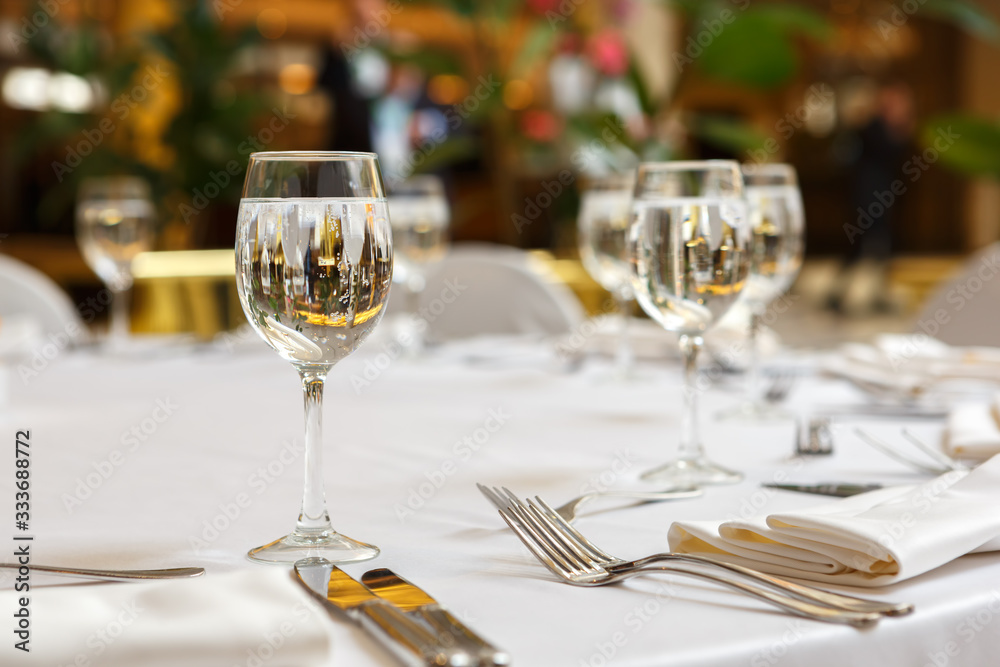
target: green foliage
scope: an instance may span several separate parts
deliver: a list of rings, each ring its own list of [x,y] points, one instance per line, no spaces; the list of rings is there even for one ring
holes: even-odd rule
[[[825,16],[804,7],[786,4],[769,4],[749,7],[741,11],[737,5],[727,2],[701,4],[691,19],[691,39],[685,41],[685,46],[703,74],[716,80],[764,89],[772,89],[787,83],[798,71],[799,61],[795,40],[802,37],[819,40],[827,40],[833,31]],[[708,42],[698,55],[699,37]],[[689,13],[692,8],[688,3],[681,4]]]
[[[940,162],[947,166],[967,175],[978,177],[1000,178],[1000,123],[964,114],[952,114],[935,117],[926,123],[921,132],[921,141],[927,148],[932,148],[939,132],[952,132],[958,135],[956,142],[948,149],[940,152]]]
[[[976,3],[969,0],[924,0],[923,12],[950,22],[967,31],[990,41],[997,41],[1000,36],[1000,29],[995,19]]]
[[[707,114],[699,114],[691,123],[691,130],[693,135],[718,148],[729,151],[736,155],[744,154],[750,151],[762,149],[768,137],[745,122],[722,116]]]

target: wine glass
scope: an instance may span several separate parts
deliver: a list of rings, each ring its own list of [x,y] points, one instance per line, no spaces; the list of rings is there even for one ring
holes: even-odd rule
[[[86,262],[112,294],[108,342],[111,348],[121,348],[130,337],[129,302],[133,284],[132,263],[138,254],[152,249],[155,233],[155,210],[150,198],[149,184],[140,178],[127,176],[84,179],[80,184],[76,212],[76,231],[77,241]]]
[[[301,377],[305,406],[305,486],[301,511],[293,533],[249,552],[250,559],[266,562],[292,562],[305,557],[321,557],[333,562],[361,561],[377,556],[378,548],[339,534],[332,528],[324,495],[322,465],[322,401],[325,378],[333,365],[356,350],[381,320],[392,282],[392,237],[377,155],[370,153],[303,152],[261,152],[250,156],[239,212],[236,244],[237,286],[241,304],[252,327],[282,357],[292,363]]]
[[[734,304],[745,285],[750,266],[751,236],[747,222],[743,181],[738,162],[713,160],[709,161],[647,163],[639,165],[632,206],[633,216],[629,231],[629,252],[633,265],[633,285],[636,297],[643,310],[666,330],[678,333],[684,368],[684,407],[679,457],[642,475],[644,480],[666,480],[682,486],[739,481],[743,476],[706,460],[699,433],[697,407],[697,356],[703,345],[703,334]]]
[[[429,267],[443,259],[447,250],[450,213],[442,182],[438,177],[431,175],[422,175],[413,177],[391,187],[388,203],[394,241],[395,267],[393,280],[405,289],[407,296],[407,310],[418,319],[419,300],[426,284],[426,274]],[[408,350],[417,355],[423,349],[426,324],[415,320],[409,328],[409,336],[400,338],[408,341]]]
[[[621,377],[628,377],[635,361],[628,335],[628,326],[630,306],[634,298],[631,277],[631,269],[627,253],[627,242],[634,173],[594,179],[588,183],[582,193],[578,218],[578,237],[581,260],[588,273],[612,295],[616,302],[618,317],[618,344],[616,356],[617,373]]]
[[[751,272],[742,298],[751,313],[748,331],[748,359],[745,401],[733,411],[725,412],[721,416],[761,420],[790,417],[787,412],[762,400],[758,346],[758,336],[761,320],[770,304],[789,289],[802,266],[804,250],[804,209],[794,167],[786,164],[744,164],[742,168],[748,205],[748,218],[753,237]]]

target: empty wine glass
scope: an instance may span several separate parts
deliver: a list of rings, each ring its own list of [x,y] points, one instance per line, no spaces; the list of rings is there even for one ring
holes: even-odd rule
[[[707,461],[699,434],[697,406],[697,356],[702,347],[704,333],[731,307],[744,287],[749,272],[751,239],[746,217],[743,181],[738,162],[715,161],[647,163],[639,165],[632,206],[633,218],[629,231],[629,252],[633,265],[633,284],[637,300],[645,312],[665,329],[678,333],[684,368],[684,407],[679,457],[643,475],[643,479],[664,480],[683,486],[740,481],[742,475]]]
[[[423,175],[414,177],[392,186],[388,202],[393,233],[395,262],[394,281],[403,287],[407,295],[406,309],[414,319],[408,325],[404,322],[406,336],[400,338],[408,341],[408,349],[416,355],[422,351],[427,323],[419,320],[419,301],[426,284],[426,273],[429,267],[443,259],[447,250],[450,213],[442,182],[437,176]]]
[[[627,377],[631,372],[634,362],[634,356],[628,336],[629,311],[634,298],[631,277],[631,269],[627,252],[627,237],[631,213],[630,208],[635,175],[631,174],[611,176],[591,180],[582,192],[578,217],[578,233],[579,249],[583,265],[591,276],[615,298],[619,323],[616,360],[617,373],[621,377]]]
[[[111,309],[108,342],[112,348],[120,348],[130,336],[129,301],[133,284],[132,263],[138,254],[152,249],[155,235],[155,210],[150,198],[148,183],[139,177],[119,176],[83,180],[79,188],[76,215],[76,234],[79,247],[88,266],[95,272],[111,293]]]
[[[751,271],[742,298],[751,313],[748,331],[748,359],[745,401],[733,411],[724,412],[721,416],[760,420],[791,417],[790,413],[764,401],[761,388],[758,337],[761,320],[770,304],[789,289],[802,266],[804,249],[804,209],[794,167],[786,164],[742,165],[748,208],[748,219],[753,238]]]
[[[236,245],[237,285],[242,308],[255,331],[300,373],[305,403],[305,486],[301,511],[293,533],[249,552],[250,559],[267,562],[292,562],[305,557],[321,557],[336,563],[370,559],[378,555],[378,548],[339,534],[331,526],[324,495],[322,465],[322,401],[325,378],[333,365],[356,350],[382,318],[392,281],[392,238],[382,180],[375,153],[268,152],[251,154],[239,210]]]

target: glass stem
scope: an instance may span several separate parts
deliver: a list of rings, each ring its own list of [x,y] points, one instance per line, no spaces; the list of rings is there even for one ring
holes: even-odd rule
[[[618,343],[616,353],[616,366],[618,374],[622,377],[628,376],[634,364],[634,357],[632,347],[628,336],[630,308],[631,299],[620,292],[616,292],[615,297],[619,320]]]
[[[323,478],[322,453],[322,410],[323,392],[327,369],[318,370],[310,368],[301,368],[299,371],[303,386],[305,421],[305,480],[302,507],[295,530],[296,535],[310,537],[321,533],[333,531],[326,505]]]
[[[109,339],[116,344],[121,343],[129,338],[130,334],[130,327],[129,304],[131,293],[131,289],[120,289],[118,290],[112,290],[112,298],[109,328]]]
[[[422,275],[411,281],[406,290],[410,302],[408,310],[412,311],[412,320],[409,333],[412,337],[411,343],[408,347],[410,352],[413,356],[421,356],[425,347],[425,334],[429,324],[426,320],[421,317],[420,310],[421,297],[426,283]]]
[[[754,307],[750,317],[748,336],[748,361],[746,381],[746,402],[754,407],[759,406],[761,399],[761,376],[759,359],[758,338],[761,320],[761,316],[756,307]]]
[[[704,454],[699,432],[698,397],[699,390],[697,385],[698,375],[697,357],[703,345],[703,338],[699,335],[681,334],[679,341],[683,359],[684,371],[684,400],[681,437],[679,449],[679,459],[687,461],[694,461],[702,459]]]

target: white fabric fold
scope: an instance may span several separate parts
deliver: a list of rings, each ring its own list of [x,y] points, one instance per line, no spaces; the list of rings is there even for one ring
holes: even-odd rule
[[[669,531],[670,549],[675,552],[707,555],[778,575],[830,583],[870,587],[883,586],[914,577],[970,552],[1000,550],[1000,455],[969,472],[952,472],[916,486],[886,488],[801,511],[723,522],[674,522]]]
[[[983,461],[1000,453],[1000,394],[990,403],[963,404],[953,408],[949,414],[944,442],[944,448],[950,455],[959,458]]]
[[[30,640],[27,653],[13,647],[21,638],[8,638],[0,649],[0,664],[27,667],[52,667],[58,665],[99,665],[103,667],[217,667],[221,665],[265,664],[269,667],[309,667],[328,664],[330,645],[323,612],[291,578],[287,569],[257,568],[221,575],[208,574],[195,579],[149,582],[31,587],[30,592],[0,591],[0,605],[8,619],[20,609],[19,598],[28,597]],[[43,574],[31,573],[32,584],[42,581]]]

